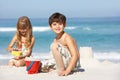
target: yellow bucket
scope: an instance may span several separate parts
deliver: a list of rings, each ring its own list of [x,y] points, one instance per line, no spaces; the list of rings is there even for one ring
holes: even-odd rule
[[[22,51],[12,51],[12,55],[15,56],[20,57],[18,56],[22,55]]]

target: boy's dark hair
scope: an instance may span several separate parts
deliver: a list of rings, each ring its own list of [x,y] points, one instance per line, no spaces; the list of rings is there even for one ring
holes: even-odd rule
[[[62,14],[57,12],[53,14],[49,17],[49,25],[50,25],[54,22],[63,23],[64,27],[66,23],[66,17]]]

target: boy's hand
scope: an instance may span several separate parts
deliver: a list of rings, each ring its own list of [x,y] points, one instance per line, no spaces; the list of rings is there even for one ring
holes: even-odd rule
[[[64,70],[65,71],[61,71],[57,74],[60,76],[66,76],[70,73],[68,71]]]

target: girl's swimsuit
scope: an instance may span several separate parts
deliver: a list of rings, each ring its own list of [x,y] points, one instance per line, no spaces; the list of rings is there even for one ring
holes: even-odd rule
[[[22,55],[26,55],[28,49],[24,46],[24,42],[22,42]]]

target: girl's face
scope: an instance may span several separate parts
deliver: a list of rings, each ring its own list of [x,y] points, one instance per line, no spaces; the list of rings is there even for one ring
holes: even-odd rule
[[[64,31],[64,25],[62,23],[54,22],[53,22],[50,27],[51,27],[52,30],[57,34],[58,34]]]
[[[19,28],[18,30],[20,34],[20,35],[25,36],[27,32],[27,29],[25,28]]]

